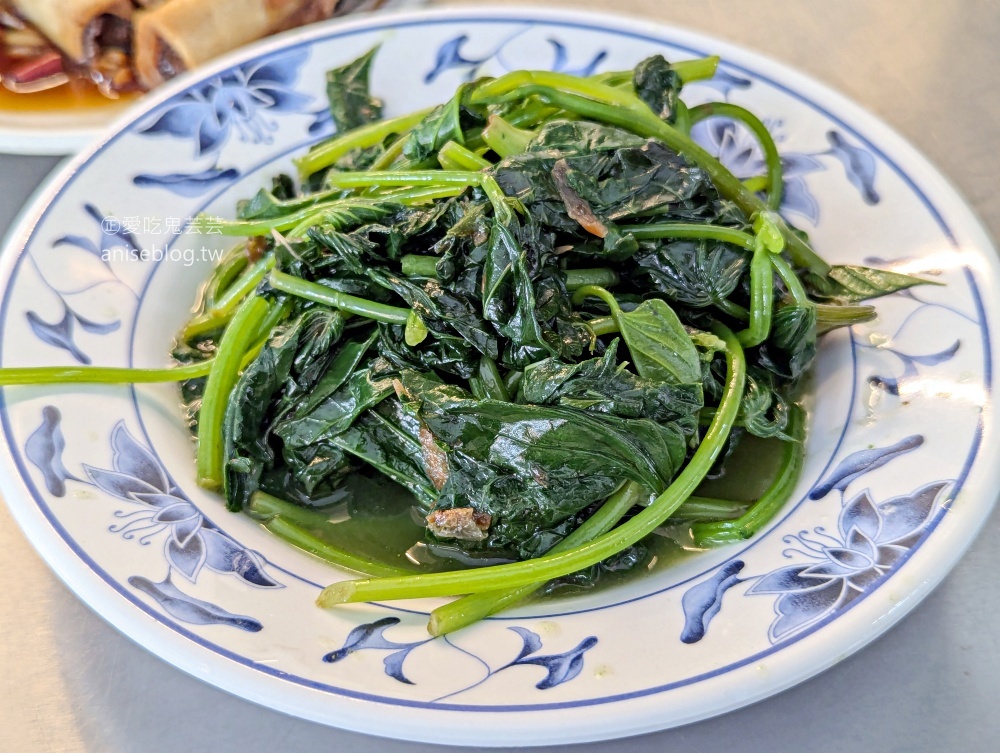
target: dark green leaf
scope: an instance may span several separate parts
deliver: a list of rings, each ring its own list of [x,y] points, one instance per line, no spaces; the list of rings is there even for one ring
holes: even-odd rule
[[[588,154],[599,151],[608,151],[631,147],[640,147],[645,143],[645,139],[625,130],[611,126],[585,121],[554,120],[547,123],[539,130],[528,146],[527,151],[534,153],[535,157],[554,160],[578,154]]]
[[[816,306],[797,306],[789,305],[778,309],[775,313],[772,322],[771,336],[760,348],[757,355],[759,365],[786,380],[796,380],[804,374],[811,364],[816,354]]]
[[[229,399],[224,425],[225,457],[229,459],[224,478],[227,503],[232,510],[240,510],[258,487],[262,473],[274,462],[275,454],[271,442],[272,423],[288,409],[297,396],[306,395],[323,376],[336,351],[333,347],[339,339],[344,327],[343,317],[337,312],[312,309],[274,336],[262,350],[259,356],[246,368]]]
[[[418,416],[448,453],[448,475],[437,506],[470,506],[496,517],[491,532],[491,545],[506,546],[540,526],[551,526],[609,494],[625,479],[635,480],[656,491],[667,485],[684,460],[686,445],[684,433],[674,424],[661,424],[645,419],[628,419],[562,406],[519,405],[475,398],[457,387],[430,382],[419,374],[404,372],[401,376],[408,398],[418,404]]]
[[[682,84],[680,77],[661,55],[655,55],[640,62],[634,70],[633,81],[635,92],[650,108],[661,119],[672,121]]]
[[[635,257],[638,267],[635,274],[637,284],[652,287],[677,303],[698,308],[707,307],[728,299],[748,272],[747,255],[728,244],[702,241],[674,241],[641,251]]]
[[[382,116],[382,102],[370,94],[369,83],[372,64],[379,47],[375,47],[360,57],[344,66],[330,71],[326,74],[327,92],[331,113],[338,132],[350,130],[374,121],[380,120]]]
[[[377,404],[393,393],[392,379],[377,376],[377,364],[353,372],[345,384],[306,412],[299,411],[292,417],[278,423],[273,432],[282,439],[286,448],[302,448],[320,440],[347,430],[361,413]]]
[[[749,374],[740,407],[739,421],[749,433],[762,438],[776,438],[791,441],[790,437],[785,433],[789,418],[789,402],[775,390],[772,383],[774,379],[766,373],[755,371]]]
[[[438,106],[425,117],[410,133],[403,147],[403,155],[412,161],[422,161],[433,155],[450,140],[464,145],[463,124],[463,101],[470,85],[466,84],[459,87],[454,96],[446,103]]]
[[[649,418],[659,422],[682,421],[693,432],[694,426],[693,418],[703,405],[700,372],[696,384],[679,384],[653,381],[639,377],[617,362],[617,338],[609,346],[603,357],[572,364],[568,364],[552,358],[536,362],[525,368],[517,402],[540,404],[560,404],[587,410],[613,414],[625,418]]]
[[[630,312],[622,312],[615,316],[622,336],[628,346],[631,359],[640,376],[653,381],[674,384],[689,384],[700,383],[702,374],[699,355],[686,330],[671,307],[661,299],[649,299]]]
[[[419,439],[419,426],[415,420],[407,415],[397,399],[389,399],[374,409],[362,414],[348,430],[328,438],[330,443],[355,458],[363,461],[411,491],[424,509],[429,509],[439,494],[424,471],[421,445]]]

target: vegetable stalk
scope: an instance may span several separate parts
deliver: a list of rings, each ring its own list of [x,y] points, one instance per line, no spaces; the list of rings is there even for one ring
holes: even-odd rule
[[[222,487],[225,460],[222,430],[229,395],[237,382],[244,357],[251,346],[260,326],[267,318],[270,308],[268,301],[253,295],[240,306],[220,341],[217,354],[208,377],[199,414],[198,431],[197,469],[198,483],[204,488],[214,490]]]
[[[769,522],[787,501],[800,477],[804,461],[805,420],[801,409],[792,404],[786,429],[789,440],[784,442],[781,462],[779,471],[763,495],[743,515],[733,520],[699,523],[692,526],[692,535],[697,546],[714,546],[736,542],[750,538]]]
[[[312,150],[302,157],[294,161],[301,177],[305,178],[333,164],[351,151],[375,146],[394,134],[406,133],[423,120],[432,108],[427,108],[393,119],[375,122],[336,136]]]
[[[525,586],[563,576],[597,563],[635,543],[653,531],[675,512],[701,482],[720,453],[737,417],[746,379],[746,362],[739,342],[729,329],[718,323],[713,330],[726,344],[727,377],[719,407],[701,443],[687,465],[664,492],[645,509],[626,523],[569,552],[551,554],[529,561],[489,567],[471,571],[421,575],[401,578],[371,579],[338,582],[327,587],[319,596],[316,604],[326,608],[349,602],[457,595]]]
[[[276,270],[271,272],[268,282],[276,290],[339,309],[352,314],[384,323],[406,325],[411,313],[410,309],[383,304],[347,294],[321,284],[305,280]]]
[[[431,614],[427,629],[432,636],[444,635],[472,624],[491,615],[509,608],[529,597],[541,587],[543,583],[536,583],[517,588],[471,594],[436,609]],[[551,554],[563,553],[588,542],[610,530],[633,507],[643,501],[646,495],[641,485],[634,482],[628,482],[605,502],[594,514],[550,550]]]

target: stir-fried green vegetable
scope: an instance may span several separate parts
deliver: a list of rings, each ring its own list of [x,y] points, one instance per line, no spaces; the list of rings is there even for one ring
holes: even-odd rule
[[[298,181],[286,175],[238,206],[234,220],[198,220],[246,240],[212,273],[198,312],[179,337],[176,369],[0,369],[0,383],[179,381],[197,431],[199,484],[223,491],[230,510],[248,512],[276,535],[331,563],[375,577],[335,583],[319,596],[322,607],[360,600],[466,595],[432,613],[430,631],[441,635],[518,603],[559,578],[592,583],[604,572],[644,565],[648,537],[665,525],[686,526],[696,547],[750,538],[790,497],[802,466],[806,418],[794,399],[824,331],[869,320],[875,311],[857,302],[925,282],[908,276],[856,266],[830,267],[779,214],[783,184],[780,156],[760,119],[726,102],[687,107],[680,96],[683,84],[714,75],[716,58],[671,65],[656,56],[629,70],[586,78],[528,70],[466,84],[437,108],[387,120],[367,86],[375,51],[328,74],[330,105],[339,133],[297,160]],[[342,499],[351,474],[383,476],[408,490],[437,563],[433,573],[380,560],[340,542],[324,506]],[[744,184],[690,138],[691,124],[713,116],[738,120],[760,141],[768,172]],[[705,480],[725,472],[734,449],[747,434],[780,446],[776,468],[757,501],[719,499],[698,491]]]

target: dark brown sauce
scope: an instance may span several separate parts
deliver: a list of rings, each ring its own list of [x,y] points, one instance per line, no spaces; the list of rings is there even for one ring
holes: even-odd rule
[[[42,44],[17,49],[7,46],[5,30],[11,31],[0,22],[0,112],[25,112],[29,113],[70,112],[115,107],[134,99],[140,94],[131,79],[123,86],[116,87],[111,84],[99,85],[94,78],[102,75],[99,71],[76,65],[65,59],[59,62],[60,53],[50,45]],[[33,62],[47,59],[54,63],[54,69],[46,72],[33,83],[22,84],[25,65],[30,67]],[[12,18],[8,14],[0,20]],[[0,13],[4,6],[0,0]]]
[[[115,97],[110,97],[105,94],[94,84],[83,79],[76,79],[50,89],[31,93],[13,92],[0,84],[0,112],[26,112],[37,113],[57,111],[66,112],[104,108],[111,108],[136,99],[140,92],[120,94]],[[2,69],[0,69],[0,78],[2,78]]]

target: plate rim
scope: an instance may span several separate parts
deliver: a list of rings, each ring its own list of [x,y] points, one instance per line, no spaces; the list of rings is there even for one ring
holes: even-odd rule
[[[651,23],[633,16],[529,7],[507,8],[489,6],[480,8],[443,8],[337,21],[335,30],[327,24],[286,33],[229,54],[217,62],[168,85],[122,114],[91,147],[52,173],[25,206],[4,243],[0,269],[0,278],[7,282],[17,258],[13,253],[23,251],[23,242],[43,211],[57,198],[67,181],[109,144],[125,128],[181,92],[231,66],[285,48],[292,39],[310,44],[345,34],[398,26],[413,21],[425,22],[500,21],[552,22],[568,26],[652,38],[659,36],[673,43],[721,48],[739,56],[737,65],[750,67],[761,77],[760,68],[780,77],[775,82],[795,92],[808,91],[810,105],[815,95],[847,119],[867,137],[892,150],[885,158],[895,164],[897,152],[905,154],[906,173],[899,167],[898,174],[913,177],[913,187],[923,194],[922,185],[939,196],[949,217],[961,217],[958,236],[971,236],[976,246],[989,250],[993,246],[985,229],[954,185],[901,136],[875,116],[822,83],[788,65],[729,42],[661,22]],[[60,542],[39,541],[47,531],[34,528],[31,513],[42,513],[33,503],[26,511],[8,504],[16,520],[45,560],[82,600],[133,641],[153,650],[94,604],[105,600],[87,596],[89,576],[95,576],[101,588],[104,582],[91,569],[65,572],[54,564],[68,554],[71,562],[79,562],[73,552],[59,552],[58,542],[70,549],[43,517],[43,527],[55,533]],[[980,517],[960,530],[966,537],[949,550],[950,557],[942,568],[940,559],[931,578],[923,578],[896,607],[885,613],[878,629],[857,637],[843,654],[851,653],[883,633],[910,610],[951,570],[987,519],[994,502],[980,495]],[[227,691],[269,707],[349,729],[378,734],[370,725],[357,725],[342,721],[303,715],[301,709],[282,707],[271,694],[245,692],[237,672],[231,684],[208,677],[185,665],[200,663],[177,661],[163,655],[172,664]],[[842,657],[838,654],[822,665],[811,664],[806,672],[786,678],[787,682],[761,688],[758,694],[673,722],[671,726],[718,714],[774,694],[822,671]],[[497,741],[493,744],[539,744],[543,742],[577,742],[625,736],[664,728],[661,723],[635,724],[627,730],[609,729],[602,734],[584,733],[572,738],[546,741],[535,734],[518,739]],[[968,480],[978,470],[976,481],[981,487],[1000,479],[1000,470],[985,469],[979,460],[985,450],[996,449],[997,439],[994,423],[987,421],[978,450],[974,453]],[[389,735],[423,741],[484,744],[480,738],[458,736],[453,740],[393,730]],[[21,478],[14,477],[6,463],[0,466],[0,486],[6,491],[16,488],[19,493],[28,493]],[[132,614],[135,606],[111,592],[106,608],[112,613]],[[1000,272],[1000,262],[987,253],[991,284]],[[175,629],[156,621],[156,626],[169,638],[178,638]],[[182,654],[190,646],[185,638],[178,646]],[[787,656],[800,643],[783,646]],[[997,353],[990,353],[987,370],[993,365]],[[983,328],[997,324],[986,315]],[[382,703],[375,703],[375,718]],[[259,672],[245,668],[255,678]],[[11,452],[4,436],[3,447]],[[992,471],[985,479],[977,478]]]

